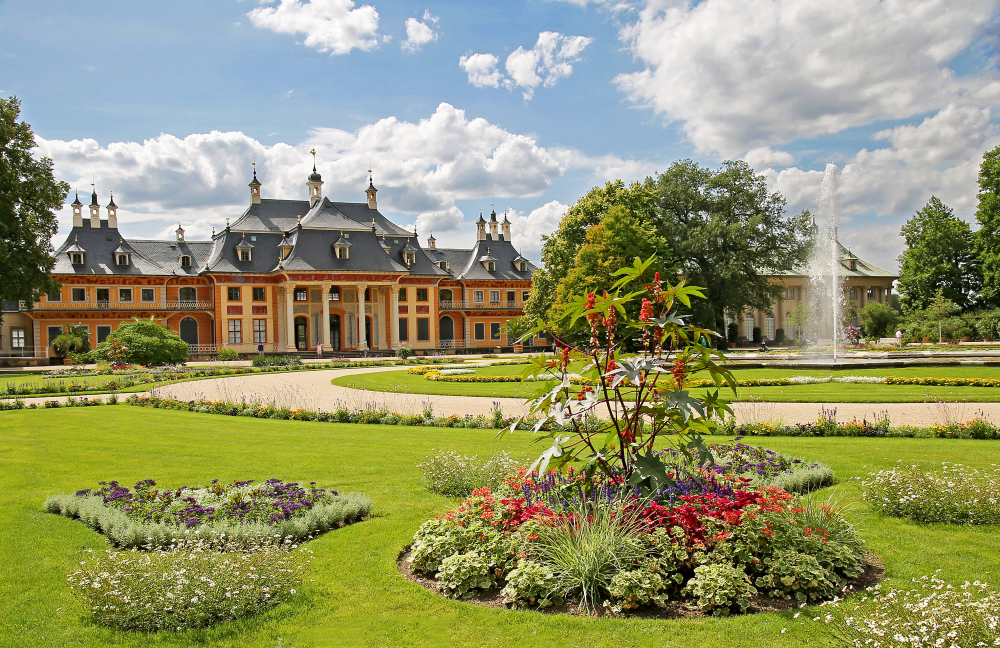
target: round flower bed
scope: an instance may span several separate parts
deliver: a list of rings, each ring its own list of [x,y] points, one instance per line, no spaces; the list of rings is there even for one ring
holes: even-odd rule
[[[873,579],[876,570],[860,538],[833,506],[803,499],[775,487],[747,488],[745,478],[708,476],[680,480],[651,499],[642,500],[615,479],[598,479],[589,492],[583,492],[584,476],[552,473],[539,477],[521,469],[497,489],[479,488],[456,508],[422,524],[400,564],[405,573],[446,595],[513,607],[621,614],[651,608],[665,615],[715,614],[776,609],[831,599],[849,587]]]

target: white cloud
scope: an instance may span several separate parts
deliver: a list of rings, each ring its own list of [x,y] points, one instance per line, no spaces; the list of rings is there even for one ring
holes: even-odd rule
[[[502,73],[496,68],[499,59],[492,54],[478,53],[470,55],[464,55],[460,57],[460,66],[468,75],[468,82],[478,87],[498,87],[503,77]]]
[[[401,43],[401,49],[408,52],[412,52],[419,51],[423,45],[437,40],[438,36],[433,27],[438,23],[439,18],[431,15],[430,12],[425,10],[422,21],[412,17],[408,18],[405,22],[407,37],[405,41]]]
[[[904,125],[877,133],[873,138],[889,143],[887,147],[861,150],[845,161],[840,181],[840,200],[842,207],[844,240],[873,256],[870,260],[890,269],[895,268],[895,258],[902,249],[903,243],[898,234],[901,223],[927,202],[931,195],[936,195],[963,217],[971,221],[977,204],[977,178],[983,152],[1000,144],[1000,132],[992,122],[990,109],[960,106],[952,104],[918,124]],[[791,210],[814,208],[819,199],[822,171],[810,171],[791,167],[780,171],[764,170],[770,186],[785,195]]]
[[[557,32],[540,32],[537,42],[529,51],[520,46],[507,57],[505,64],[506,78],[496,68],[499,59],[491,54],[475,54],[460,57],[460,66],[469,74],[469,82],[479,87],[497,87],[501,83],[509,89],[521,87],[525,100],[531,99],[536,88],[541,85],[549,87],[572,74],[572,64],[580,60],[581,53],[594,39],[582,36],[566,36]]]
[[[557,201],[553,200],[533,210],[527,215],[512,209],[508,209],[508,217],[511,222],[511,231],[513,244],[517,249],[530,258],[538,259],[544,242],[542,237],[553,233],[570,206]]]
[[[353,48],[365,51],[378,47],[378,31],[379,13],[370,4],[355,8],[354,0],[314,0],[302,2],[298,0],[281,0],[277,6],[255,8],[247,14],[254,26],[285,34],[305,34],[304,45],[332,55],[348,54]]]
[[[249,162],[255,158],[264,197],[305,199],[305,181],[313,162],[307,151],[315,147],[325,195],[337,200],[362,202],[369,164],[373,164],[380,210],[412,215],[421,232],[454,230],[463,221],[455,200],[538,196],[550,187],[552,181],[570,169],[590,169],[596,174],[605,169],[636,168],[637,163],[611,157],[589,158],[575,151],[542,147],[531,137],[509,132],[481,118],[469,119],[463,111],[443,102],[428,118],[409,123],[390,117],[351,132],[332,128],[316,128],[305,141],[297,144],[280,143],[268,146],[240,132],[212,132],[179,138],[165,133],[142,142],[118,142],[102,146],[92,139],[66,141],[38,138],[38,155],[53,158],[57,176],[70,182],[87,203],[91,179],[95,175],[101,202],[106,205],[108,192],[114,190],[122,228],[130,235],[151,236],[173,231],[178,220],[189,230],[188,237],[205,236],[212,225],[222,228],[226,218],[236,219],[248,203]],[[550,214],[536,210],[519,236],[537,239],[547,229],[534,223],[550,224]],[[60,217],[64,226],[70,222],[67,209]],[[559,204],[550,202],[545,208],[555,209]]]
[[[878,120],[901,119],[936,110],[964,98],[996,101],[1000,90],[991,79],[975,77],[961,78],[948,68],[949,61],[973,43],[997,7],[997,0],[968,0],[958,3],[947,0],[844,0],[818,3],[811,0],[705,0],[701,1],[647,0],[636,21],[622,29],[622,36],[645,69],[616,77],[616,84],[633,99],[682,124],[683,131],[700,152],[735,156],[751,149],[842,130]]]
[[[777,166],[789,166],[795,163],[794,156],[785,151],[777,151],[773,150],[768,146],[756,148],[750,151],[744,156],[744,160],[754,168],[759,169],[764,167]]]

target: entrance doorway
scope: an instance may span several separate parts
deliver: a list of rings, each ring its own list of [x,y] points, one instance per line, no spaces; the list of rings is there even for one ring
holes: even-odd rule
[[[441,318],[439,328],[439,336],[442,341],[450,341],[454,339],[454,320],[449,316],[445,316]]]
[[[365,316],[365,339],[367,344],[367,348],[369,349],[373,348],[373,344],[371,334],[371,317]]]
[[[330,321],[329,325],[330,329],[330,337],[332,350],[341,350],[341,319],[339,314],[332,314],[330,317]]]
[[[304,351],[308,349],[308,320],[304,317],[295,318],[295,345],[297,350]]]
[[[185,317],[180,323],[180,338],[186,343],[190,345],[196,345],[199,343],[198,336],[198,324],[196,320],[190,317]]]

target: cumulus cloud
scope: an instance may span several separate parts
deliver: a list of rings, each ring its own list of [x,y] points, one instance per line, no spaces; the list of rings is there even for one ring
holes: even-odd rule
[[[512,209],[508,209],[508,217],[511,222],[511,233],[514,246],[525,255],[533,259],[538,259],[544,242],[543,237],[553,233],[570,206],[557,201],[553,200],[533,210],[526,215],[522,212]]]
[[[460,67],[468,74],[468,82],[478,87],[490,87],[497,88],[503,78],[502,73],[496,69],[499,59],[492,54],[479,53],[470,55],[464,55],[460,57]]]
[[[438,36],[433,28],[438,23],[439,18],[431,15],[429,11],[425,10],[422,21],[412,17],[408,18],[405,22],[405,26],[407,35],[407,39],[401,43],[401,49],[408,52],[413,52],[421,50],[423,45],[436,40]]]
[[[617,77],[615,82],[629,97],[680,123],[684,132],[699,152],[735,156],[751,149],[842,130],[879,120],[900,119],[937,110],[964,97],[996,100],[1000,90],[992,80],[974,76],[961,78],[947,66],[951,60],[976,40],[996,8],[997,0],[968,0],[959,4],[946,0],[843,0],[833,3],[817,3],[810,0],[707,0],[699,1],[647,0],[636,21],[626,26],[621,34],[644,69]]]
[[[308,150],[317,150],[318,168],[324,179],[324,194],[338,200],[362,202],[369,164],[373,165],[381,211],[412,215],[421,232],[454,230],[463,221],[455,200],[538,196],[550,187],[553,180],[570,169],[588,169],[596,174],[607,168],[632,168],[637,164],[610,157],[590,158],[572,150],[542,147],[533,137],[512,133],[481,118],[468,118],[463,111],[443,102],[428,118],[408,123],[391,116],[352,132],[331,128],[316,128],[303,143],[266,145],[240,132],[212,132],[179,138],[165,133],[142,142],[118,142],[103,146],[91,139],[66,141],[38,138],[38,154],[53,158],[58,176],[86,195],[94,175],[103,205],[109,190],[114,190],[122,227],[132,235],[171,232],[178,220],[190,229],[188,237],[204,236],[212,225],[223,227],[226,218],[236,219],[248,203],[249,161],[256,159],[263,197],[305,199],[305,181],[313,162]],[[550,213],[533,211],[520,235],[536,239],[547,230],[535,223],[550,223]],[[61,222],[69,223],[68,209]],[[549,203],[545,208],[556,209],[557,203]]]
[[[305,34],[304,45],[332,55],[346,54],[355,49],[366,51],[379,46],[378,31],[379,13],[370,4],[355,8],[354,0],[314,0],[302,2],[298,0],[281,0],[277,6],[262,6],[249,11],[248,16],[255,26],[284,34]]]
[[[496,69],[499,59],[491,54],[477,54],[462,56],[459,64],[468,74],[470,83],[479,87],[498,87],[501,83],[509,89],[521,88],[526,101],[531,99],[536,88],[541,85],[549,87],[572,74],[572,64],[580,60],[582,52],[594,39],[582,36],[565,36],[559,32],[540,32],[536,45],[527,50],[520,46],[508,56],[505,62],[506,77]]]
[[[769,146],[754,148],[744,156],[744,160],[754,168],[759,169],[764,167],[783,166],[789,166],[795,163],[794,156],[785,151],[778,151],[772,150]]]
[[[977,179],[983,152],[1000,144],[1000,133],[991,118],[991,109],[952,104],[917,124],[906,124],[874,134],[875,142],[886,141],[888,146],[861,150],[848,158],[842,168],[840,189],[845,241],[854,241],[856,248],[874,256],[871,260],[891,269],[903,244],[898,234],[901,223],[935,195],[955,209],[957,214],[971,221],[976,207]],[[819,199],[822,172],[791,167],[778,171],[768,169],[764,171],[770,186],[785,195],[791,209],[814,208]]]

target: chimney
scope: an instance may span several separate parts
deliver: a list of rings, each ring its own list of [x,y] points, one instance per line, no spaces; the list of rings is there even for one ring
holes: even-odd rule
[[[73,228],[83,228],[82,206],[82,202],[79,200],[78,191],[72,204],[73,216]]]
[[[117,206],[113,199],[113,193],[112,191],[110,201],[107,206],[108,216],[108,225],[109,229],[117,229]]]
[[[92,229],[100,229],[100,207],[98,203],[98,198],[95,189],[92,193],[92,201],[90,205],[90,211],[91,215],[90,224]]]

